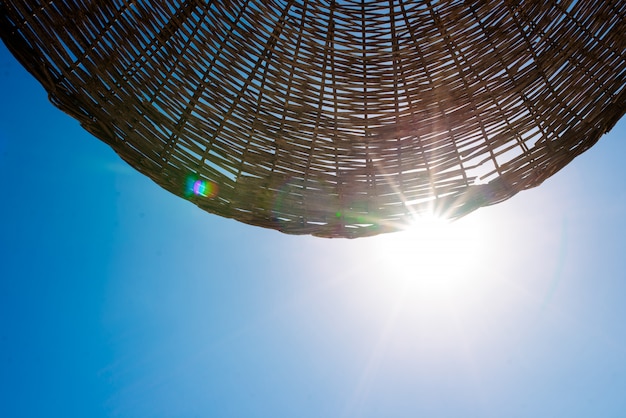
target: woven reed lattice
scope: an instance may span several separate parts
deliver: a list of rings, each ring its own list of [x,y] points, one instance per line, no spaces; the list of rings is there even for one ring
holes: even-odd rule
[[[45,87],[53,104],[80,121],[84,128],[111,146],[128,163],[166,189],[190,200],[208,212],[289,233],[336,237],[366,236],[401,229],[414,214],[432,211],[454,219],[477,208],[505,200],[521,190],[538,185],[592,145],[625,114],[626,44],[626,0],[549,1],[255,0],[221,1],[149,0],[0,0],[0,36],[14,55]]]

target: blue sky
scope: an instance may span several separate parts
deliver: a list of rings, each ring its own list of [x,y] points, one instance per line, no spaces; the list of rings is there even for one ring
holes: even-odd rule
[[[210,215],[165,191],[129,168],[110,148],[81,129],[79,124],[49,104],[44,91],[0,46],[0,180],[3,192],[0,220],[0,415],[8,417],[565,417],[626,417],[626,220],[625,119],[593,148],[541,186],[496,206],[484,208],[438,231],[352,240],[334,240],[289,236]]]

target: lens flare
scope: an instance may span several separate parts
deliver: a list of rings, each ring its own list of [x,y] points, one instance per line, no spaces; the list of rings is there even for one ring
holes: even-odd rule
[[[218,193],[218,187],[215,183],[208,181],[199,179],[195,176],[188,176],[186,180],[186,188],[185,193],[187,197],[193,195],[200,196],[208,198],[214,198]]]

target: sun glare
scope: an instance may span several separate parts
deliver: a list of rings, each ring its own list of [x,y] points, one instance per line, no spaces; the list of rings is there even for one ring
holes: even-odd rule
[[[386,273],[384,279],[387,284],[397,286],[406,291],[416,291],[434,296],[443,296],[451,292],[455,293],[467,285],[479,257],[481,244],[480,232],[476,224],[467,219],[451,222],[433,215],[414,216],[412,224],[404,231],[381,237],[377,251],[382,258]]]

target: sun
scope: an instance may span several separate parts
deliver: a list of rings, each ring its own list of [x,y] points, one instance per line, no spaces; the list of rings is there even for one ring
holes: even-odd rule
[[[397,286],[404,291],[416,291],[434,296],[442,296],[449,293],[455,293],[469,284],[482,251],[481,231],[478,224],[470,219],[462,219],[453,222],[431,214],[415,215],[406,230],[396,233],[382,236],[376,246],[385,272],[384,280],[388,285]]]

